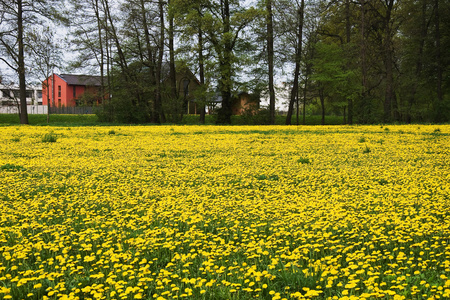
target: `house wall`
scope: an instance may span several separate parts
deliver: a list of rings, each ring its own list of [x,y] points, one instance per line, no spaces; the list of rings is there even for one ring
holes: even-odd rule
[[[256,101],[251,99],[250,95],[246,93],[242,93],[238,95],[238,98],[233,100],[232,107],[232,114],[235,115],[241,115],[246,111],[251,110],[255,112],[257,111],[259,107],[259,103]]]
[[[184,96],[184,88],[183,84],[185,78],[189,79],[188,92],[188,98],[193,98],[193,93],[199,86],[197,79],[189,74],[177,74],[176,76],[177,86],[177,90],[181,98],[182,97]]]
[[[46,105],[47,107],[47,97],[48,89],[51,97],[51,77],[43,81],[42,86],[42,105]],[[46,86],[49,85],[48,87]]]
[[[85,93],[86,89],[84,86],[75,86],[76,90],[75,89],[76,93],[76,97],[74,98],[78,98],[80,97]],[[72,91],[72,95],[71,93],[70,97],[73,97],[73,86],[71,86]]]
[[[67,98],[68,89],[67,88],[67,83],[62,79],[58,75],[54,74],[44,81],[42,86],[43,90],[43,105],[47,105],[47,82],[49,82],[49,93],[50,105],[51,107],[56,106],[56,107],[69,106],[75,106],[73,105],[69,105]],[[61,92],[59,95],[59,87],[61,87]]]
[[[185,71],[180,71],[176,73],[176,86],[177,92],[179,96],[179,101],[184,100],[184,80],[185,78],[189,79],[188,91],[188,95],[186,97],[186,111],[183,113],[192,114],[199,114],[200,111],[195,101],[194,93],[196,89],[200,86],[200,84],[196,77],[188,70],[183,70]],[[172,101],[174,100],[172,96],[172,92],[170,89],[170,79],[166,78],[163,82],[163,96],[165,99],[166,103],[168,103],[167,100]]]
[[[0,107],[16,106],[16,101],[19,101],[19,86],[8,86],[0,84]],[[26,101],[27,105],[37,106],[42,104],[41,90],[40,87],[34,86],[27,86],[26,91]]]
[[[75,96],[74,98],[73,89],[74,85],[69,85],[60,77],[56,73],[44,81],[42,85],[42,104],[47,106],[47,90],[46,85],[49,81],[49,89],[50,107],[73,107],[77,106],[76,99],[79,98],[87,91],[91,92],[93,94],[98,94],[98,87],[86,87],[82,85],[75,85]],[[61,88],[61,96],[58,95],[59,89],[59,85]],[[52,83],[54,77],[54,85]],[[53,94],[54,96],[54,102],[53,99]]]
[[[73,97],[73,87],[66,84],[65,85],[65,89],[64,98],[65,98],[64,105],[62,106],[69,107],[76,106],[75,100]]]

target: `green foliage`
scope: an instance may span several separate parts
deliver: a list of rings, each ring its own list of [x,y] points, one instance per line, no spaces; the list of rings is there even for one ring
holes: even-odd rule
[[[30,125],[47,126],[92,126],[98,124],[98,116],[90,114],[82,115],[62,114],[58,114],[50,115],[50,123],[47,123],[47,115],[35,114],[29,114],[29,121]],[[0,114],[0,125],[12,125],[19,124],[19,119],[17,114]]]
[[[363,153],[366,154],[371,152],[370,148],[369,148],[366,144],[364,150],[363,148]]]
[[[450,120],[450,96],[441,102],[439,102],[435,103],[434,107],[435,106],[433,114],[433,121],[437,123],[442,123],[449,122]]]
[[[77,106],[94,106],[101,102],[102,101],[98,94],[92,92],[87,90],[80,97],[76,99],[76,102]]]
[[[241,116],[241,121],[243,125],[269,125],[270,123],[270,113],[269,109],[265,108],[264,108],[257,111],[252,110],[254,109],[249,109],[245,110]]]
[[[153,90],[150,79],[151,75],[149,69],[139,62],[135,62],[129,66],[127,75],[117,69],[113,71],[111,79],[113,88],[111,97],[95,112],[100,122],[138,123],[145,123],[150,122],[152,110],[152,105],[155,96]]]
[[[57,135],[55,133],[51,132],[49,133],[47,133],[42,136],[41,141],[45,143],[52,143],[57,141]]]
[[[279,180],[279,176],[277,175],[268,175],[270,176],[266,175],[263,174],[261,175],[256,176],[257,181],[258,180],[262,180],[277,181]]]
[[[314,71],[312,78],[319,86],[323,91],[328,103],[339,111],[346,107],[349,99],[356,99],[361,89],[360,83],[356,80],[357,74],[351,69],[347,68],[348,63],[345,55],[344,48],[334,43],[330,44],[323,42],[318,42],[315,47],[315,57],[313,61],[313,67]]]
[[[306,158],[302,157],[298,159],[297,162],[303,164],[310,164],[311,162],[309,158]]]
[[[0,165],[0,170],[2,171],[13,172],[18,171],[22,171],[26,169],[23,166],[11,164],[8,163],[1,166]]]

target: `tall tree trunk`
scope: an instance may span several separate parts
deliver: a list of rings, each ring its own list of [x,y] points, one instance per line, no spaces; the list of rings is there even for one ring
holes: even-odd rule
[[[296,103],[296,124],[298,127],[299,123],[299,108],[300,110],[299,103],[299,89],[300,91],[299,87],[297,90]]]
[[[307,95],[308,81],[308,77],[306,77],[305,80],[303,92],[303,108],[302,106],[303,119],[302,121],[303,125],[306,125],[306,103]]]
[[[393,35],[392,28],[390,23],[393,9],[394,0],[390,0],[386,2],[386,15],[384,21],[384,42],[383,40],[384,54],[385,73],[386,87],[385,91],[384,110],[384,122],[390,122],[393,117],[396,122],[398,119],[398,115],[397,104],[394,89],[393,62],[393,50],[392,39]]]
[[[102,103],[104,103],[105,92],[104,79],[104,53],[102,37],[102,21],[100,17],[98,0],[95,0],[95,9],[94,7],[97,23],[97,28],[99,40],[100,57],[99,68],[100,66],[101,87],[101,95]]]
[[[423,65],[423,53],[426,36],[427,36],[428,28],[426,20],[426,14],[427,0],[422,0],[421,17],[420,37],[418,51],[418,55],[416,64],[414,80],[411,87],[411,95],[408,100],[407,112],[406,121],[407,123],[411,123],[412,119],[411,113],[412,107],[415,101],[415,98],[419,82],[419,79],[421,76]]]
[[[117,53],[119,58],[119,65],[122,71],[125,75],[125,79],[129,79],[128,68],[127,62],[121,46],[119,38],[111,16],[108,0],[103,0],[104,6],[104,10],[110,24],[110,28],[112,36],[112,38],[114,41],[117,49]]]
[[[268,58],[269,92],[269,104],[270,120],[270,124],[275,124],[275,100],[274,77],[274,57],[273,24],[272,0],[266,0],[267,20],[267,42]]]
[[[149,69],[150,76],[149,77],[150,85],[152,86],[152,90],[155,95],[155,91],[157,83],[155,79],[155,68],[154,64],[153,55],[150,39],[150,35],[148,25],[147,16],[147,12],[145,6],[144,0],[140,0],[140,4],[141,14],[143,22],[145,42],[145,46],[147,55],[147,61],[146,63]],[[153,101],[153,106],[151,110],[151,122],[158,123],[160,122],[159,118],[160,112],[155,110],[155,104],[156,100]]]
[[[295,60],[295,64],[294,79],[293,86],[291,92],[289,104],[288,111],[286,119],[286,125],[291,125],[291,121],[293,112],[294,105],[298,91],[298,84],[300,69],[300,65],[302,50],[303,23],[304,17],[304,4],[305,4],[304,0],[301,0],[301,4],[297,11],[298,17],[298,22],[297,43],[298,43],[296,51]]]
[[[324,87],[320,87],[319,90],[319,95],[321,106],[322,115],[321,120],[321,124],[324,125],[325,125],[325,100],[324,91]]]
[[[112,63],[111,47],[108,22],[108,17],[106,13],[105,13],[102,21],[105,34],[105,40],[104,38],[105,44],[106,68],[107,86],[108,96],[107,94],[108,100],[107,99],[108,104],[108,121],[111,122],[113,121],[113,113],[112,96],[113,98],[112,91],[111,73]],[[101,0],[102,6],[105,12],[105,0]]]
[[[367,79],[367,58],[366,54],[367,54],[365,35],[365,31],[366,23],[365,16],[366,12],[365,10],[366,0],[361,0],[361,45],[360,49],[361,63],[361,74],[362,72],[361,83],[362,87],[361,94],[361,101],[360,105],[361,113],[361,118],[363,122],[367,121],[367,117],[366,111],[368,86]]]
[[[169,20],[168,38],[169,56],[169,80],[171,91],[171,97],[178,103],[179,95],[177,91],[176,76],[175,58],[174,39],[174,18],[171,12],[169,12],[168,20]],[[183,96],[183,102],[179,116],[180,116],[180,122],[183,118],[183,114],[187,113],[187,105],[186,101],[187,99]],[[177,108],[178,111],[178,104]]]
[[[199,48],[198,52],[199,58],[199,67],[200,83],[202,87],[203,87],[205,83],[204,66],[203,45],[203,32],[200,24],[199,28],[198,37]],[[200,101],[200,122],[201,124],[205,124],[206,107],[206,102],[205,97],[206,96],[202,95]]]
[[[106,15],[107,15],[110,26],[112,38],[116,46],[116,49],[119,60],[119,67],[121,68],[121,72],[124,74],[124,78],[126,82],[134,82],[128,66],[127,60],[123,51],[121,43],[115,27],[113,21],[110,11],[108,0],[103,0],[104,4],[104,10]],[[137,107],[142,104],[142,94],[137,90],[131,90],[130,88],[129,92],[134,93],[135,97],[131,97],[132,101],[132,106]]]
[[[351,15],[350,6],[350,0],[345,0],[345,9],[346,29],[346,43],[348,47],[351,41],[351,32],[350,13]],[[347,102],[348,110],[348,119],[347,123],[349,124],[353,124],[353,101],[351,97],[349,97]],[[347,68],[350,69],[350,63],[347,63]]]
[[[443,75],[441,55],[441,42],[440,25],[439,2],[439,0],[435,0],[435,5],[434,9],[435,15],[434,14],[435,30],[435,34],[436,56],[436,64],[437,86],[437,98],[440,103],[443,101],[443,97],[442,86]]]
[[[232,45],[231,32],[230,13],[229,0],[222,0],[222,18],[224,25],[224,31],[222,37],[224,39],[224,43],[223,54],[220,59],[220,65],[221,81],[220,81],[222,100],[222,106],[219,111],[217,123],[230,124],[231,120],[232,109],[231,105],[232,85],[231,79],[232,71],[232,63],[233,55],[232,50],[233,46]]]
[[[46,83],[47,96],[46,94],[47,100],[47,123],[49,123],[50,115],[50,82],[50,76],[48,76],[45,85]]]
[[[106,14],[105,17],[105,21],[104,19],[105,29],[105,38],[106,60],[107,82],[108,93],[109,111],[108,110],[109,115],[108,118],[109,122],[113,122],[113,116],[114,110],[113,112],[112,97],[112,90],[111,73],[112,65],[111,44],[109,39],[108,20]]]
[[[161,79],[162,65],[164,50],[164,43],[165,37],[164,30],[164,4],[163,0],[159,0],[158,4],[159,4],[160,29],[160,33],[158,55],[156,66],[155,78],[156,82],[156,88],[154,105],[154,109],[155,113],[152,121],[156,123],[165,122],[165,117],[162,108],[162,95],[161,88],[162,90]]]
[[[23,33],[24,29],[23,24],[23,13],[22,0],[17,0],[18,6],[17,24],[18,28],[18,65],[19,87],[20,109],[19,113],[20,115],[20,124],[29,124],[28,118],[26,98],[26,90],[25,67],[24,48]]]

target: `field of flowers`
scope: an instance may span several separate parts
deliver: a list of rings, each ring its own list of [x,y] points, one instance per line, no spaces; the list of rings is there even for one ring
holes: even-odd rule
[[[0,299],[376,299],[450,299],[450,125],[412,125],[404,126],[263,127],[168,126],[137,127],[53,127],[11,126],[0,128]]]

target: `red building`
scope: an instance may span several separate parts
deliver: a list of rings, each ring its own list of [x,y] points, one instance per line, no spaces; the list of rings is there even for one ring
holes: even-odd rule
[[[72,107],[82,105],[91,105],[100,104],[102,98],[100,94],[101,86],[101,77],[99,76],[81,75],[59,74],[54,74],[42,83],[42,104],[47,106],[47,99],[49,99],[51,107]]]
[[[260,107],[260,102],[259,95],[246,93],[247,92],[240,92],[237,97],[232,99],[232,104],[231,102],[232,110],[232,115],[242,115],[246,113],[256,114]]]

